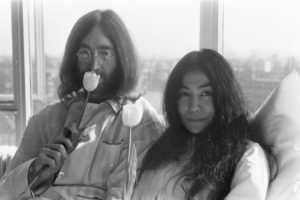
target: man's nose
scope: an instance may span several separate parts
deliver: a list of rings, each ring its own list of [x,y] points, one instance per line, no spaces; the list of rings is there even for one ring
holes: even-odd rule
[[[100,70],[102,66],[103,61],[102,60],[98,55],[93,55],[92,58],[91,66],[91,70],[96,71]]]

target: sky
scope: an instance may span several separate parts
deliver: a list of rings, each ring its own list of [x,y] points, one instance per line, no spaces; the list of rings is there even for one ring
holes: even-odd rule
[[[70,30],[77,19],[86,12],[96,9],[101,9],[110,8],[116,11],[121,17],[127,26],[133,38],[141,57],[149,58],[153,57],[174,58],[180,57],[189,51],[199,49],[200,21],[200,0],[39,0],[42,1],[44,12],[44,28],[45,50],[48,55],[57,56],[61,56],[63,52],[65,43]],[[225,54],[232,56],[246,56],[254,53],[263,54],[274,51],[281,54],[300,56],[300,0],[224,0],[224,38]],[[0,55],[11,52],[10,37],[10,26],[7,22],[10,20],[9,5],[9,0],[0,0],[0,23],[2,27],[0,33]]]

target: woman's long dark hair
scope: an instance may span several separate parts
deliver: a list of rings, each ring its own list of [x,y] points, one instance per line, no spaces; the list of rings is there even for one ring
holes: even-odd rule
[[[247,104],[238,81],[235,76],[231,67],[224,57],[214,50],[206,49],[199,51],[193,51],[184,56],[176,65],[170,75],[166,85],[163,102],[164,112],[168,125],[166,131],[148,151],[142,163],[140,178],[145,171],[157,169],[177,161],[179,157],[187,153],[192,135],[181,123],[177,108],[179,89],[181,85],[184,75],[192,71],[199,70],[207,76],[213,89],[213,102],[215,111],[215,115],[213,121],[201,134],[197,135],[192,156],[189,161],[184,167],[180,177],[189,182],[190,186],[186,193],[186,200],[191,198],[208,185],[212,185],[216,189],[210,199],[223,199],[229,191],[230,183],[237,163],[245,151],[248,139],[263,144],[251,131],[248,121],[249,113]]]
[[[58,89],[58,95],[61,100],[67,100],[72,98],[72,92],[76,91],[82,87],[82,77],[79,73],[76,66],[76,59],[75,55],[79,48],[81,42],[89,33],[94,26],[99,26],[105,35],[112,43],[116,53],[117,65],[116,78],[115,79],[114,88],[112,88],[110,96],[121,95],[127,94],[133,90],[137,83],[138,76],[137,57],[133,42],[125,25],[119,16],[113,10],[94,10],[81,17],[75,24],[71,31],[67,41],[63,58],[60,70],[60,85]]]

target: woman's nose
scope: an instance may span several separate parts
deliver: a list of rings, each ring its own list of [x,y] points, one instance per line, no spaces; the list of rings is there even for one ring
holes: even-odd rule
[[[190,111],[193,112],[197,112],[201,110],[201,104],[199,100],[195,98],[193,98],[190,103]]]

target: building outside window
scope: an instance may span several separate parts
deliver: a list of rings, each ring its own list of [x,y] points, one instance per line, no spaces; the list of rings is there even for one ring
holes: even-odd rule
[[[300,10],[300,4],[293,0],[246,0],[240,1],[224,0],[224,27],[223,52],[234,68],[241,81],[244,90],[249,100],[252,111],[255,111],[262,103],[270,93],[285,76],[293,70],[300,71],[300,49],[298,44],[300,44],[300,13],[297,11]]]

